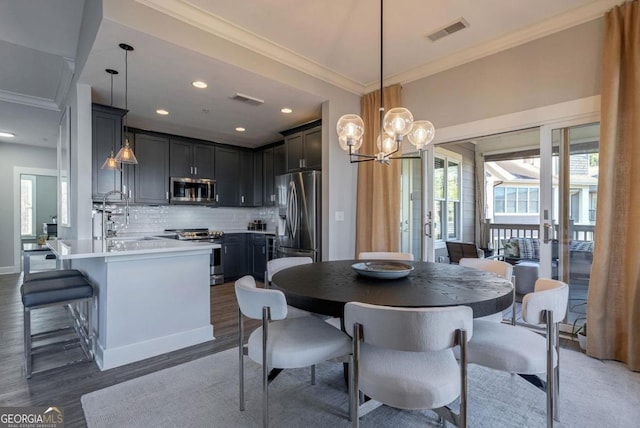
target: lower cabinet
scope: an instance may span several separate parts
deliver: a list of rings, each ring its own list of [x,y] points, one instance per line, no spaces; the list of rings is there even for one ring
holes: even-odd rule
[[[235,280],[245,275],[252,275],[256,280],[263,281],[266,268],[267,258],[267,242],[266,235],[261,233],[230,233],[224,235],[223,240],[222,249],[224,278],[226,282]]]
[[[249,234],[251,245],[249,246],[252,269],[251,275],[258,279],[264,280],[264,274],[266,270],[267,256],[266,238],[264,234]]]
[[[230,234],[225,234],[223,238],[222,250],[223,264],[223,269],[225,281],[234,280],[247,274],[247,266],[246,233],[232,233]]]

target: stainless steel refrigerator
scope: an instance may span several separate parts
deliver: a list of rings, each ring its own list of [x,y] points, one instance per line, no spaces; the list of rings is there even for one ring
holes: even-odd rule
[[[276,177],[276,183],[278,199],[278,211],[279,215],[277,241],[277,257],[306,256],[310,257],[315,261],[320,261],[321,257],[321,171],[306,171],[287,174]]]

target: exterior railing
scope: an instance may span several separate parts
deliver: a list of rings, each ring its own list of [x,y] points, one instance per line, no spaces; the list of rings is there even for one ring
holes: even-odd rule
[[[496,254],[502,254],[504,247],[504,240],[511,238],[529,238],[540,239],[539,230],[540,226],[537,224],[520,224],[490,223],[485,223],[486,233],[489,243],[494,250]],[[595,225],[576,225],[572,224],[570,227],[570,240],[593,241],[595,234]],[[558,229],[557,225],[553,225],[552,232],[552,239],[557,239],[557,233]]]

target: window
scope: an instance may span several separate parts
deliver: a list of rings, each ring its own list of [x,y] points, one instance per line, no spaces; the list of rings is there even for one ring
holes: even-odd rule
[[[461,235],[460,229],[461,225],[461,190],[460,178],[461,164],[460,160],[440,155],[436,155],[434,159],[434,240],[453,240],[460,239]]]
[[[494,190],[494,213],[499,214],[539,214],[539,187],[521,187],[497,186]]]
[[[20,210],[21,208],[21,236],[36,236],[35,213],[35,197],[36,177],[31,175],[21,175]]]

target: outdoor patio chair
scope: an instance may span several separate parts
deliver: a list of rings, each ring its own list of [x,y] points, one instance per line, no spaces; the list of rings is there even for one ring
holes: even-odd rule
[[[450,241],[446,241],[446,245],[449,259],[449,262],[453,264],[458,264],[461,258],[483,258],[484,252],[477,247],[474,243],[467,243]]]
[[[464,306],[440,308],[406,308],[381,306],[349,301],[344,310],[346,331],[353,336],[353,367],[351,375],[352,413],[353,427],[358,427],[360,418],[366,410],[372,410],[380,403],[406,410],[430,409],[456,426],[465,428],[467,419],[466,360],[466,345],[473,332],[472,309]],[[456,414],[446,406],[455,401],[460,397],[460,413]],[[358,398],[360,392],[372,399],[360,407]],[[452,349],[459,346],[461,350],[460,364],[456,361]]]

